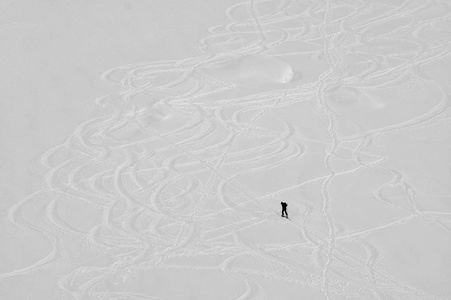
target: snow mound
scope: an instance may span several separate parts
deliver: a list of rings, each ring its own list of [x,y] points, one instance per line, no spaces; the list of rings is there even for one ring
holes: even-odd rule
[[[284,84],[292,81],[295,73],[289,64],[281,60],[269,56],[252,54],[254,55],[248,55],[225,62],[219,63],[202,69],[202,72],[212,77],[217,80],[223,81],[229,84],[233,84],[246,86],[250,85],[251,86],[267,84]]]

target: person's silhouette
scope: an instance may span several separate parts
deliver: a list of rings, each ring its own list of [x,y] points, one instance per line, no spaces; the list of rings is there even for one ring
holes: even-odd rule
[[[287,207],[287,203],[283,202],[281,202],[282,210],[282,217],[284,217],[288,218]]]

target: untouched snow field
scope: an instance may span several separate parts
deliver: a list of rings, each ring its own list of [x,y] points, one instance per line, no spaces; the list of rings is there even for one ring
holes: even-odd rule
[[[388,299],[451,299],[451,2],[447,0],[334,0],[324,1],[266,0],[232,1],[210,0],[92,0],[13,0],[0,3],[0,193],[0,299],[207,299],[289,299]],[[290,219],[281,218],[281,202],[287,202]]]

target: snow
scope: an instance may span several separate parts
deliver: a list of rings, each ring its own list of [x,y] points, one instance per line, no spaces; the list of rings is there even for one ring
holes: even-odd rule
[[[15,0],[1,4],[0,59],[0,194],[0,292],[2,299],[413,299],[451,299],[451,154],[450,69],[451,8],[446,0],[369,1],[183,0],[153,1],[124,0],[68,1]],[[281,218],[281,202],[287,202],[290,219]]]

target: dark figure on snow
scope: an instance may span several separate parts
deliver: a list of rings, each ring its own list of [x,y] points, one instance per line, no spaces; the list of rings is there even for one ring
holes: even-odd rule
[[[284,217],[288,218],[287,207],[287,203],[283,202],[281,202],[282,210],[282,217]]]

